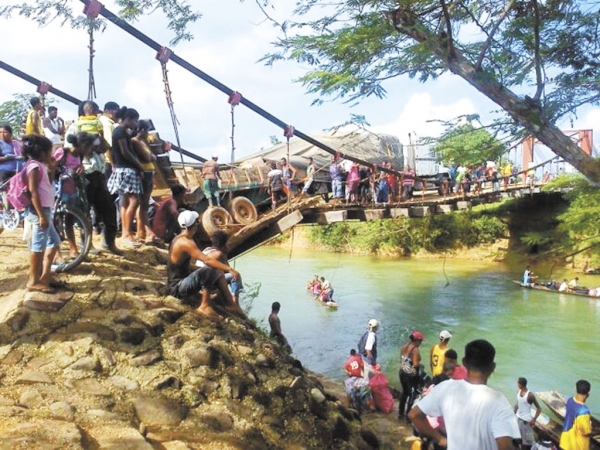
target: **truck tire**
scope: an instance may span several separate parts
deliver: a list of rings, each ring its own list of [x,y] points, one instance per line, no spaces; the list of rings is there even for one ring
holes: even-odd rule
[[[232,221],[231,215],[224,208],[220,207],[210,207],[202,214],[202,226],[209,237],[215,232],[219,230],[225,229]]]
[[[246,225],[254,223],[258,219],[258,214],[255,205],[246,197],[241,196],[239,197],[235,197],[231,202],[230,207],[230,211],[231,215],[235,221],[240,224]]]

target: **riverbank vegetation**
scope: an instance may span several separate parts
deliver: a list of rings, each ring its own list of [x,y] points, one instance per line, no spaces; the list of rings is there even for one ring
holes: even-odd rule
[[[332,251],[383,254],[392,254],[406,256],[422,251],[433,252],[440,252],[463,247],[473,247],[480,244],[488,244],[508,235],[507,225],[502,219],[489,214],[485,211],[469,211],[445,215],[438,215],[422,218],[409,218],[387,219],[368,222],[344,222],[323,226],[309,227],[308,238],[312,245]]]
[[[310,246],[328,251],[403,256],[447,254],[467,250],[467,255],[476,253],[476,248],[488,248],[496,259],[543,259],[561,264],[568,263],[582,265],[586,262],[593,267],[600,266],[600,189],[580,175],[563,175],[548,183],[541,194],[507,199],[498,203],[479,205],[470,210],[418,218],[385,219],[368,222],[342,222],[329,225],[308,227],[305,234]],[[502,243],[502,250],[492,249],[490,245]]]
[[[515,258],[519,259],[540,257],[564,260],[574,246],[570,222],[576,217],[568,211],[572,205],[563,193],[551,191],[549,186],[548,192],[520,198],[512,198],[496,203],[479,205],[470,210],[418,218],[385,219],[368,222],[342,222],[324,226],[307,227],[306,236],[309,246],[327,251],[402,256],[448,254],[467,250],[466,258],[477,253],[477,248],[484,249],[496,259]]]

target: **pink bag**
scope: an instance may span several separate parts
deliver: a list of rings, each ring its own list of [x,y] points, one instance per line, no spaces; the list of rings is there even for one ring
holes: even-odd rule
[[[16,173],[10,180],[6,197],[10,204],[18,211],[22,211],[28,207],[31,203],[31,195],[28,188],[27,167],[31,161],[28,161],[23,169]]]
[[[370,380],[369,383],[372,395],[377,409],[387,414],[391,412],[393,408],[393,398],[389,388],[389,382],[386,376],[381,372],[376,372]]]

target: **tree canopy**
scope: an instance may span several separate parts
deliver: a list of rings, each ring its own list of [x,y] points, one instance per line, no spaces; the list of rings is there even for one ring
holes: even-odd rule
[[[452,162],[464,165],[471,165],[480,164],[486,161],[497,161],[506,151],[506,147],[501,141],[494,137],[485,129],[480,127],[476,128],[470,123],[465,123],[461,125],[447,129],[437,141],[433,148],[435,154],[442,163],[447,166]]]
[[[20,134],[23,121],[29,109],[31,108],[30,103],[30,99],[37,95],[31,94],[13,94],[13,99],[3,102],[0,106],[0,125],[10,125],[16,137]],[[52,103],[47,98],[46,103],[47,104]]]
[[[353,101],[370,96],[384,97],[386,93],[384,83],[389,79],[404,75],[426,82],[448,72],[458,75],[502,108],[505,114],[496,120],[497,129],[518,139],[530,133],[594,181],[600,181],[600,163],[585,154],[554,125],[558,120],[574,116],[582,105],[598,105],[600,101],[600,42],[598,35],[600,3],[571,0],[458,0],[450,2],[442,0],[298,0],[295,20],[284,24],[285,35],[276,42],[277,51],[263,58],[267,65],[286,58],[311,67],[300,79],[310,93]]]
[[[183,40],[192,40],[193,36],[189,30],[190,25],[197,21],[201,16],[200,12],[195,11],[187,1],[183,0],[114,0],[119,7],[118,14],[127,21],[134,21],[144,15],[150,14],[158,10],[164,14],[168,20],[168,28],[175,34],[170,44],[174,45]],[[82,0],[5,0],[11,4],[0,6],[0,17],[9,17],[13,14],[18,14],[36,21],[39,25],[44,25],[56,19],[75,28],[86,28],[90,27],[90,22],[83,12],[84,5]]]

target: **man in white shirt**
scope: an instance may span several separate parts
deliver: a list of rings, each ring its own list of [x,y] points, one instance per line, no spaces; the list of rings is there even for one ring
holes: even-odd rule
[[[567,279],[564,279],[560,286],[558,290],[560,292],[565,292],[569,290],[569,286],[567,282]]]
[[[45,136],[51,141],[53,145],[60,145],[62,142],[62,136],[65,132],[64,121],[58,116],[58,112],[56,106],[50,106],[48,109],[48,117],[43,119],[43,125]]]
[[[435,443],[450,450],[514,450],[513,439],[520,439],[520,433],[513,409],[504,395],[486,386],[489,377],[495,369],[495,350],[492,344],[484,340],[475,340],[466,345],[463,363],[468,372],[467,380],[448,380],[439,384],[410,411],[409,418],[420,434],[431,439]],[[428,424],[426,416],[443,417],[447,434],[447,438]]]

